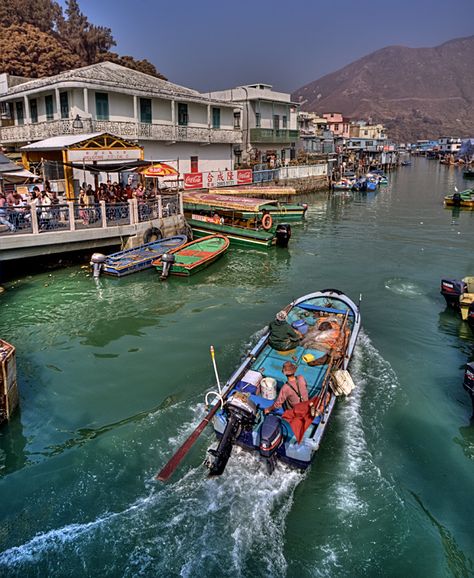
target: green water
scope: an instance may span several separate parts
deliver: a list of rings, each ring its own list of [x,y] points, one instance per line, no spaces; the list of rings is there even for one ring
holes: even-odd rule
[[[147,576],[474,576],[474,426],[470,426],[471,403],[461,387],[465,360],[472,355],[473,340],[469,328],[446,309],[438,288],[441,276],[462,277],[474,273],[474,212],[455,212],[442,208],[442,195],[463,188],[462,172],[419,158],[412,167],[402,167],[377,194],[327,197],[315,194],[304,199],[310,204],[305,224],[295,225],[289,249],[247,250],[234,249],[208,269],[189,279],[172,278],[162,283],[154,270],[117,280],[103,277],[97,283],[79,266],[18,279],[9,283],[0,303],[0,336],[16,345],[22,408],[9,425],[0,429],[0,576]],[[358,387],[349,399],[340,401],[316,462],[305,475],[280,466],[271,478],[253,457],[236,450],[223,477],[209,481],[201,464],[213,439],[211,428],[203,434],[170,484],[155,483],[154,475],[202,418],[204,393],[215,384],[208,346],[215,345],[220,377],[227,378],[274,314],[296,296],[329,286],[341,289],[357,300],[361,292],[363,329],[350,370]]]

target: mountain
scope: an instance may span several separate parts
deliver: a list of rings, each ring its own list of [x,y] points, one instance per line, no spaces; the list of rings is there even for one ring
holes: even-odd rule
[[[402,46],[390,46],[372,53],[337,71],[312,82],[295,91],[292,95],[293,100],[302,103],[302,110],[320,113],[327,112],[339,112],[353,120],[366,119],[383,123],[387,128],[389,137],[400,142],[412,142],[417,139],[436,138],[443,136],[474,137],[474,75],[472,69],[474,58],[474,36],[452,40],[434,48],[410,48]]]

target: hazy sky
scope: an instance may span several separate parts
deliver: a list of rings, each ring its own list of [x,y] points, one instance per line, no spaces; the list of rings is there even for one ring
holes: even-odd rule
[[[79,0],[80,7],[92,23],[110,27],[117,42],[116,52],[150,60],[170,81],[202,91],[215,90],[259,82],[270,84],[277,90],[290,92],[367,54],[389,45],[403,45],[411,47],[435,46],[451,39],[474,34],[474,0],[332,0],[282,1],[240,0],[231,2],[224,0]]]

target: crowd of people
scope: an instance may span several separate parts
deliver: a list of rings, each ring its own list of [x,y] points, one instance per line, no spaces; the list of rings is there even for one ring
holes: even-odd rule
[[[28,194],[21,195],[17,190],[12,190],[6,193],[0,190],[0,224],[7,226],[12,233],[16,231],[30,225],[31,219],[30,206],[34,203],[37,212],[40,230],[48,229],[50,220],[57,217],[59,201],[57,193],[51,189],[47,180],[44,188],[41,192],[39,186],[34,186]]]

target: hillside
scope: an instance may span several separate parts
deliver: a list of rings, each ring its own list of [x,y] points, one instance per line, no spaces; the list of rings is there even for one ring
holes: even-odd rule
[[[294,92],[292,96],[294,100],[302,102],[302,110],[318,112],[340,112],[354,120],[371,118],[375,122],[381,122],[387,127],[389,136],[397,141],[412,141],[423,138],[437,138],[441,136],[473,137],[474,133],[474,76],[471,71],[474,58],[474,36],[466,38],[455,39],[433,48],[411,48],[400,46],[389,46],[362,58],[337,71],[312,82]]]

